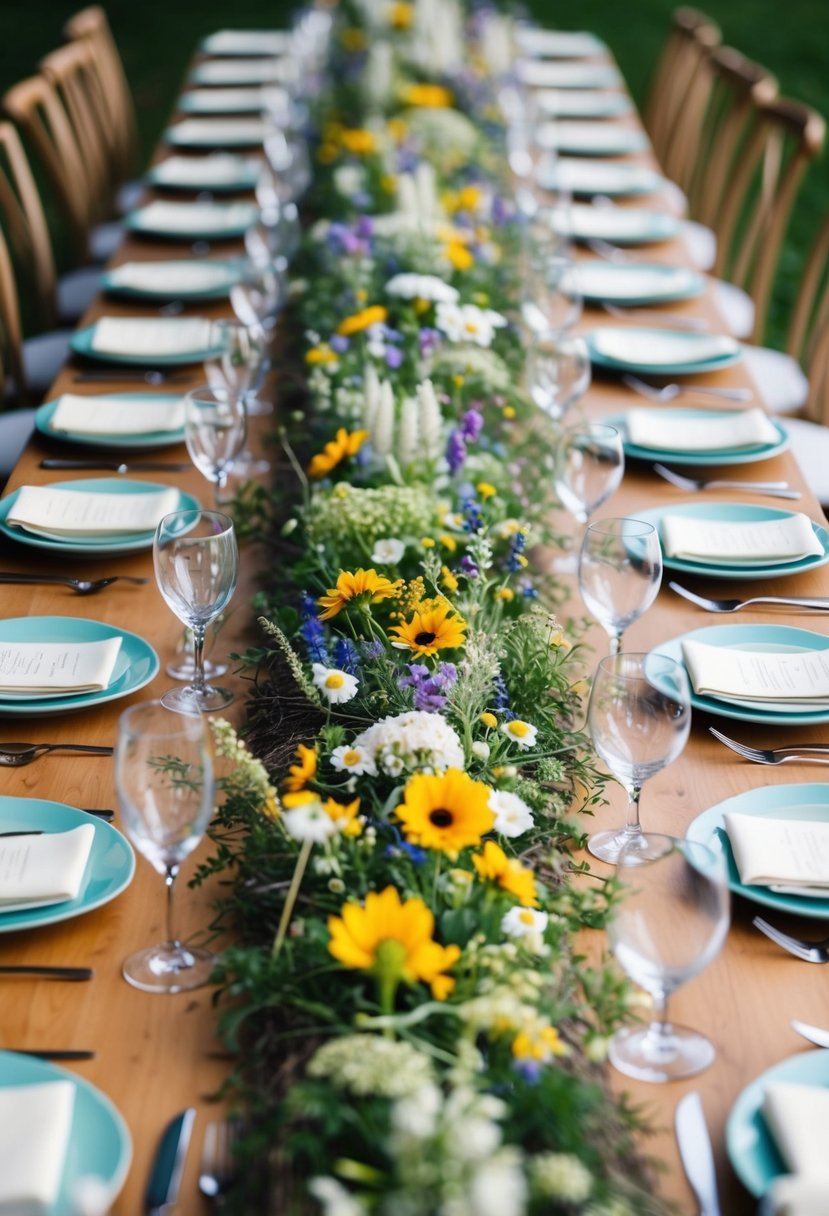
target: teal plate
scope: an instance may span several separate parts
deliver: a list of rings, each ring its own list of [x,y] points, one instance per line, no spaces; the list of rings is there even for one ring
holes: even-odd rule
[[[173,126],[164,131],[162,137],[165,143],[176,148],[210,149],[231,148],[250,148],[261,147],[267,134],[267,130],[261,121],[247,131],[220,130],[193,132],[192,128]]]
[[[179,98],[177,104],[179,112],[188,115],[207,115],[211,116],[260,114],[265,107],[261,88],[255,86],[248,88],[227,90],[236,95],[231,97],[221,96],[226,91],[222,89],[200,89],[182,94]]]
[[[215,205],[234,209],[245,208],[237,219],[231,224],[220,225],[215,228],[203,228],[188,230],[177,228],[171,229],[142,221],[142,209],[131,212],[125,217],[123,222],[126,229],[135,233],[170,240],[192,241],[197,240],[226,240],[240,238],[259,218],[258,208],[252,204],[224,203]]]
[[[667,179],[644,165],[621,162],[592,161],[582,158],[568,158],[556,157],[551,163],[541,162],[538,167],[537,174],[539,185],[546,190],[563,190],[578,196],[592,196],[598,194],[614,197],[645,195],[659,192],[668,185]]]
[[[677,218],[667,213],[636,208],[597,208],[584,204],[575,204],[565,212],[561,218],[555,217],[553,224],[555,231],[581,242],[601,240],[623,246],[631,246],[661,242],[674,239],[680,233],[680,223]]]
[[[176,444],[184,441],[185,427],[172,431],[145,432],[139,435],[97,435],[57,430],[52,427],[51,421],[58,407],[58,399],[40,405],[35,414],[35,426],[38,432],[52,439],[86,446],[128,450],[159,448]],[[123,401],[126,409],[132,403],[135,409],[138,402],[150,399],[175,401],[181,399],[181,394],[115,393],[106,395]]]
[[[57,1201],[49,1210],[48,1216],[71,1216],[77,1209],[73,1202],[73,1194],[81,1178],[92,1176],[100,1180],[109,1196],[108,1208],[123,1188],[132,1157],[131,1139],[125,1121],[108,1097],[84,1079],[51,1063],[12,1052],[0,1051],[0,1087],[6,1088],[60,1081],[70,1081],[75,1091],[72,1122],[65,1164]]]
[[[692,640],[723,648],[776,652],[829,650],[829,636],[785,625],[769,624],[727,624],[697,629],[663,643],[653,649],[652,653],[672,658],[684,666],[682,641]],[[698,694],[691,690],[691,704],[696,709],[728,718],[768,725],[808,725],[829,723],[829,704],[821,710],[787,712],[780,709],[764,709],[755,704],[737,703]]]
[[[763,1196],[778,1176],[790,1172],[783,1162],[767,1129],[761,1111],[766,1086],[773,1082],[787,1082],[829,1088],[829,1050],[812,1049],[803,1051],[769,1068],[744,1089],[732,1107],[725,1127],[726,1151],[737,1176],[750,1193],[757,1198]]]
[[[34,547],[67,554],[83,554],[88,556],[109,555],[152,548],[155,531],[150,532],[118,534],[96,542],[92,540],[73,541],[35,535],[17,527],[9,527],[5,522],[9,510],[16,500],[19,489],[0,500],[0,533],[14,540]],[[92,478],[49,483],[54,488],[120,494],[144,494],[157,491],[166,487],[158,483],[127,481],[117,478]],[[178,510],[199,510],[199,505],[196,499],[180,490]]]
[[[284,69],[277,58],[270,56],[266,58],[261,56],[248,56],[244,60],[231,57],[221,60],[208,60],[196,65],[190,74],[189,79],[194,84],[212,86],[235,87],[278,84],[284,75]]]
[[[576,263],[572,272],[580,294],[588,301],[605,301],[623,306],[668,303],[690,299],[700,295],[706,286],[704,277],[691,269],[652,263],[641,263],[622,265],[605,262],[583,262]]]
[[[291,33],[286,30],[262,29],[228,29],[216,31],[206,37],[199,43],[199,48],[203,54],[214,56],[249,56],[260,57],[265,54],[284,55],[290,51],[291,43]]]
[[[571,62],[553,62],[536,60],[519,60],[518,67],[519,79],[528,86],[535,88],[566,88],[623,87],[624,81],[618,69],[611,63]]]
[[[728,812],[765,818],[773,818],[829,822],[829,784],[812,783],[761,787],[730,798],[710,808],[693,820],[686,830],[686,839],[707,845],[713,852],[726,855],[729,889],[750,901],[786,913],[825,920],[829,919],[829,891],[826,898],[812,898],[774,892],[767,887],[742,884],[724,829],[724,817]]]
[[[619,429],[623,436],[624,449],[627,456],[651,462],[656,461],[682,465],[712,467],[753,463],[775,456],[786,450],[789,445],[788,433],[784,427],[773,419],[769,419],[778,435],[777,441],[730,449],[692,452],[670,449],[645,448],[629,442],[626,436],[626,415],[618,414],[603,420]],[[721,418],[735,411],[715,411],[691,408],[678,409],[665,412],[683,418]]]
[[[222,353],[222,347],[209,348],[187,351],[182,353],[163,355],[123,353],[97,350],[93,347],[96,325],[94,324],[76,331],[71,338],[70,347],[73,352],[86,358],[110,363],[127,364],[152,367],[157,365],[170,366],[177,366],[203,362]]]
[[[155,188],[160,189],[193,192],[200,192],[204,191],[216,194],[233,193],[253,190],[256,186],[260,173],[260,163],[253,165],[240,157],[238,171],[234,176],[211,180],[209,176],[200,179],[187,176],[177,178],[174,173],[164,172],[162,166],[165,162],[153,166],[146,175],[147,182]]]
[[[536,105],[545,117],[586,119],[618,117],[630,113],[633,109],[633,104],[627,94],[607,91],[587,90],[550,90],[538,92]]]
[[[521,54],[549,58],[585,58],[607,54],[607,45],[600,38],[588,31],[567,31],[551,30],[535,27],[523,27],[519,25],[515,32],[515,36],[518,49]]]
[[[752,566],[687,560],[663,555],[663,564],[667,568],[694,575],[731,580],[747,580],[785,577],[818,567],[829,561],[829,530],[811,520],[812,528],[823,549],[822,555],[809,556],[786,564]],[[713,502],[681,502],[671,507],[652,508],[636,512],[636,517],[656,526],[661,538],[662,519],[665,514],[671,512],[708,521],[740,522],[763,522],[787,517],[793,513],[785,509],[749,503]]]
[[[638,127],[618,125],[599,121],[570,121],[565,119],[542,123],[538,128],[536,136],[538,147],[544,151],[554,151],[565,154],[583,156],[615,156],[647,151],[650,145],[646,134]]]
[[[223,272],[222,277],[210,287],[195,288],[169,287],[158,289],[137,287],[119,283],[116,270],[105,272],[102,276],[101,283],[102,289],[112,295],[128,299],[143,300],[204,300],[221,299],[227,297],[232,286],[239,282],[244,272],[243,261],[239,259],[211,260],[210,265]],[[156,264],[163,265],[173,273],[178,266],[190,268],[194,265],[193,261],[172,260]]]
[[[610,370],[624,372],[636,372],[660,376],[671,376],[681,374],[696,374],[724,369],[742,359],[742,351],[738,343],[730,339],[720,338],[723,345],[722,353],[694,356],[695,349],[700,352],[711,349],[713,336],[685,331],[632,326],[620,327],[607,326],[584,333],[593,364]],[[602,351],[600,344],[602,335],[612,331],[623,342],[650,340],[655,347],[665,346],[668,341],[674,343],[678,358],[652,362],[634,355],[624,358]]]
[[[52,924],[82,915],[105,904],[120,894],[131,882],[135,868],[135,858],[131,846],[122,834],[108,823],[73,807],[61,803],[26,797],[0,796],[0,831],[41,830],[45,832],[66,832],[82,825],[92,824],[95,832],[81,890],[75,899],[44,907],[0,913],[0,934]]]
[[[13,714],[17,716],[42,716],[66,713],[120,699],[146,686],[158,673],[160,665],[158,656],[150,644],[138,635],[105,623],[80,618],[55,616],[33,616],[0,620],[0,645],[5,643],[38,642],[46,639],[51,642],[89,642],[121,637],[122,641],[110,684],[101,690],[57,697],[7,697],[0,693],[0,714]]]

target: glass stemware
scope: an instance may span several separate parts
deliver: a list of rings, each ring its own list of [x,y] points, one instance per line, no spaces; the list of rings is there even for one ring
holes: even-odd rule
[[[586,423],[564,431],[556,447],[554,481],[556,492],[563,506],[583,525],[587,526],[592,512],[610,498],[620,484],[624,471],[624,454],[621,435],[617,428],[601,423]],[[578,561],[576,554],[572,553],[555,561],[553,568],[562,573],[576,573]]]
[[[622,1028],[611,1039],[609,1059],[623,1074],[645,1081],[662,1082],[695,1074],[712,1064],[716,1053],[712,1042],[699,1032],[669,1022],[666,1010],[670,994],[705,968],[713,960],[725,941],[729,923],[729,898],[724,857],[701,844],[650,833],[633,849],[625,848],[619,858],[617,877],[622,889],[614,917],[607,930],[613,954],[629,977],[651,994],[655,1015],[649,1025]]]
[[[529,394],[534,403],[554,422],[560,421],[571,407],[581,398],[589,386],[591,377],[591,366],[588,346],[583,338],[564,334],[546,333],[535,336],[527,351],[526,372]]]
[[[640,797],[644,782],[674,761],[681,753],[687,741],[691,722],[690,691],[684,666],[666,656],[631,652],[608,656],[601,660],[594,677],[588,709],[588,724],[594,748],[600,758],[625,789],[629,798],[625,828],[608,830],[590,837],[587,848],[595,857],[614,864],[625,846],[632,850],[645,840],[640,823]]]
[[[248,325],[241,321],[224,319],[211,323],[209,341],[210,350],[217,352],[203,362],[208,383],[211,387],[239,397],[244,401],[249,415],[271,412],[272,406],[265,402],[255,400],[255,393],[259,385],[266,357],[266,335],[261,326]]]
[[[206,384],[185,394],[185,441],[190,456],[198,471],[214,484],[216,504],[220,504],[232,466],[244,448],[247,426],[245,405],[241,398],[223,389],[215,389]]]
[[[167,890],[166,941],[128,956],[121,971],[130,984],[147,992],[172,993],[189,990],[208,982],[215,957],[206,949],[187,946],[176,936],[173,918],[173,889],[182,861],[198,846],[207,826],[214,803],[213,770],[205,722],[191,702],[188,711],[173,711],[157,701],[134,704],[120,716],[114,757],[115,787],[125,829],[136,848],[164,878]]]
[[[190,509],[171,513],[161,520],[156,531],[153,550],[156,579],[163,598],[177,617],[192,630],[194,649],[194,678],[186,688],[168,690],[161,699],[165,706],[185,712],[194,703],[204,712],[225,708],[234,699],[231,690],[206,683],[203,661],[206,628],[225,608],[232,596],[238,579],[239,559],[233,523],[226,515],[213,511]]]
[[[609,634],[612,656],[620,652],[624,630],[650,607],[659,591],[662,575],[662,556],[658,533],[651,523],[630,518],[609,518],[594,522],[587,527],[581,546],[578,571],[580,592],[587,608]]]

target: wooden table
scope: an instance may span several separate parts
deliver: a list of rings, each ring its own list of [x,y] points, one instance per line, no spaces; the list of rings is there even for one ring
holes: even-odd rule
[[[164,901],[160,878],[139,858],[135,881],[121,897],[97,911],[53,927],[0,936],[0,961],[94,966],[97,974],[89,985],[4,979],[0,1030],[4,1047],[95,1048],[97,1059],[71,1067],[110,1096],[125,1117],[134,1139],[134,1157],[125,1187],[112,1210],[115,1216],[138,1213],[155,1143],[166,1120],[188,1104],[198,1107],[199,1117],[176,1211],[185,1216],[207,1210],[196,1186],[200,1145],[213,1096],[226,1074],[229,1062],[219,1056],[209,989],[167,998],[138,992],[121,979],[120,963],[131,950],[162,939]],[[794,960],[750,927],[754,906],[735,900],[733,926],[724,951],[705,972],[674,995],[672,1016],[709,1034],[718,1048],[715,1066],[691,1081],[663,1086],[637,1084],[614,1075],[613,1084],[647,1109],[655,1131],[644,1147],[666,1165],[657,1189],[687,1213],[697,1211],[679,1164],[672,1131],[673,1109],[684,1092],[700,1089],[715,1144],[724,1213],[746,1216],[756,1208],[725,1161],[723,1123],[739,1090],[766,1067],[807,1046],[787,1025],[791,1016],[829,1024],[826,976],[819,968]],[[84,600],[63,589],[5,587],[4,615],[64,614],[101,620],[141,633],[157,649],[163,664],[170,660],[182,629],[155,589],[149,552],[106,561],[82,560],[75,565],[4,541],[0,559],[6,569],[53,569],[84,576],[113,571],[148,575],[150,582],[141,589],[119,584]],[[696,814],[725,798],[753,788],[820,778],[814,767],[761,768],[742,762],[708,735],[709,718],[698,713],[683,757],[645,786],[642,821],[650,828],[681,835]],[[0,793],[52,799],[80,806],[115,806],[110,760],[49,756],[26,768],[0,770]],[[113,743],[118,715],[127,704],[161,694],[171,681],[162,673],[145,689],[124,701],[65,717],[20,723],[10,717],[1,729],[4,737]],[[650,611],[625,634],[626,649],[643,649],[712,620],[665,588]],[[647,466],[630,465],[621,488],[597,515],[626,515],[688,497],[659,480]],[[234,602],[237,609],[221,640],[231,650],[257,636],[246,611],[264,558],[251,548],[243,553],[243,575]],[[788,453],[758,465],[729,470],[736,477],[784,478],[805,490],[799,507],[818,521],[823,517]],[[614,380],[596,378],[583,404],[594,420],[644,402]],[[198,931],[208,922],[211,890],[187,891],[192,860],[185,868],[177,892],[182,931]],[[8,487],[57,479],[37,466],[42,455],[78,455],[80,450],[33,439]],[[116,260],[175,258],[186,245],[127,237]],[[822,729],[771,730],[740,724],[733,732],[748,743],[769,744],[780,738],[819,739]],[[786,592],[829,594],[827,567],[785,580]],[[700,316],[721,327],[710,290],[696,300],[665,308],[663,313]],[[134,386],[75,383],[75,365],[62,372],[51,393],[119,391]],[[743,612],[739,620],[791,621],[825,633],[829,627],[823,616]],[[141,474],[147,480],[172,481],[209,503],[210,488],[194,470],[176,476]],[[109,299],[96,301],[84,323],[103,313],[151,315],[151,308]],[[647,259],[682,266],[689,258],[681,240],[645,250]],[[625,798],[620,788],[610,787],[611,806],[596,816],[598,826],[623,822]],[[709,384],[749,385],[748,372],[740,364],[704,379]],[[692,585],[703,593],[722,594],[742,590],[747,584],[694,580]],[[224,315],[230,311],[226,302],[186,310],[196,315]],[[597,629],[591,634],[596,661],[607,649],[605,634]],[[599,311],[586,311],[583,326],[615,322]],[[783,927],[809,933],[808,922],[774,916]],[[748,493],[724,492],[716,497],[735,502],[752,500]],[[161,458],[186,459],[184,446],[163,450]],[[239,243],[216,243],[211,253],[237,252]],[[193,368],[191,380],[179,386],[183,391],[201,380],[201,368]],[[660,209],[669,199],[653,198],[647,202]],[[581,613],[577,592],[573,592],[572,610]],[[751,585],[752,591],[772,590],[772,585]]]

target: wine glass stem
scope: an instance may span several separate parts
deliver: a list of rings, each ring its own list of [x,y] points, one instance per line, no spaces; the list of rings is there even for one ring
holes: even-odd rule
[[[641,829],[639,808],[642,785],[633,785],[628,792],[629,796],[625,828],[625,834],[628,838],[641,835]]]
[[[204,664],[204,652],[206,629],[205,624],[194,624],[192,628],[194,649],[194,673],[192,681],[192,686],[197,693],[201,693],[205,687]]]
[[[654,1015],[649,1024],[643,1047],[644,1051],[651,1060],[655,1061],[672,1059],[675,1055],[676,1051],[673,1041],[673,1028],[668,1019],[668,998],[665,992],[651,992]]]
[[[621,653],[622,645],[622,631],[614,631],[610,636],[610,655],[615,656]]]
[[[228,482],[228,471],[226,466],[217,470],[214,487],[214,502],[217,507],[221,508],[223,505],[222,494]]]
[[[169,865],[166,870],[165,877],[165,883],[167,896],[166,905],[166,921],[167,939],[168,943],[175,945],[179,945],[179,940],[174,931],[173,906],[173,893],[175,880],[179,871],[179,865]]]

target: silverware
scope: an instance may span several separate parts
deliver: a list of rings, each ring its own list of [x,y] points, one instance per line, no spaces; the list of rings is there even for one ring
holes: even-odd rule
[[[709,727],[710,733],[726,746],[746,760],[761,764],[772,765],[795,761],[806,763],[829,763],[829,744],[803,744],[791,745],[773,749],[760,749],[740,743],[726,736],[714,727]]]
[[[144,1211],[147,1216],[162,1216],[177,1199],[187,1151],[196,1114],[195,1108],[189,1108],[174,1117],[166,1127],[158,1144],[144,1198]]]
[[[224,1121],[210,1122],[205,1132],[198,1186],[202,1194],[217,1201],[230,1189],[238,1175],[238,1167],[233,1153],[238,1134],[238,1120],[230,1119]]]
[[[40,743],[0,742],[0,766],[19,767],[31,763],[46,753],[59,750],[89,754],[111,756],[113,752],[113,748],[109,746],[98,746],[69,743]]]
[[[753,597],[745,600],[733,599],[709,599],[698,595],[673,581],[669,581],[668,585],[673,591],[687,600],[711,612],[718,613],[732,613],[753,604],[767,604],[809,608],[817,610],[829,610],[829,597],[785,597],[765,596]]]
[[[124,380],[134,382],[142,382],[153,386],[161,384],[189,381],[191,376],[185,373],[167,372],[155,369],[144,371],[116,368],[110,370],[91,370],[76,373],[73,378],[75,382],[103,382]]]
[[[94,1059],[96,1053],[90,1050],[58,1049],[22,1049],[11,1048],[7,1049],[18,1054],[40,1059],[62,1061],[78,1061]]]
[[[110,823],[114,817],[114,811],[111,809],[78,808],[85,813],[102,819]]]
[[[34,584],[53,585],[64,585],[82,595],[95,593],[117,581],[122,581],[137,585],[145,585],[149,580],[145,577],[119,575],[89,580],[65,576],[43,574],[39,575],[29,575],[10,572],[0,572],[0,584],[18,584],[25,585]]]
[[[704,385],[670,383],[663,386],[655,386],[631,374],[624,374],[622,378],[623,383],[634,391],[652,400],[662,402],[672,400],[682,394],[694,393],[730,401],[747,402],[753,398],[752,390],[745,388],[722,388]]]
[[[90,980],[94,977],[94,970],[90,968],[35,965],[11,965],[5,964],[0,966],[0,975],[26,976],[78,982]]]
[[[777,944],[794,956],[812,963],[824,963],[829,962],[829,938],[816,942],[809,942],[784,933],[762,918],[758,916],[753,918],[752,922],[755,927]]]
[[[708,322],[702,318],[694,317],[678,314],[661,312],[655,309],[650,309],[634,307],[620,307],[608,301],[601,301],[601,307],[610,315],[618,319],[647,321],[651,325],[663,326],[667,328],[680,328],[700,332],[704,332],[710,329]]]
[[[791,1019],[790,1024],[796,1032],[809,1041],[818,1046],[825,1048],[829,1048],[829,1031],[803,1022],[796,1019]]]
[[[41,830],[14,830],[0,832],[0,839],[42,835],[45,831]]]
[[[40,467],[44,469],[61,470],[73,470],[90,469],[111,470],[123,474],[133,471],[183,471],[194,468],[191,462],[138,461],[132,461],[128,463],[115,460],[97,459],[80,459],[46,458],[40,461]]]
[[[622,248],[600,238],[592,238],[586,242],[591,251],[603,259],[616,264],[628,264],[637,259]]]
[[[764,495],[789,499],[800,499],[801,493],[791,489],[786,482],[760,482],[719,479],[693,479],[677,473],[659,462],[655,462],[652,467],[657,474],[678,488],[690,492],[694,492],[713,489],[736,489],[755,492]]]
[[[712,1147],[699,1092],[693,1091],[684,1096],[678,1103],[675,1112],[675,1130],[681,1160],[687,1177],[699,1205],[700,1216],[721,1216]]]

